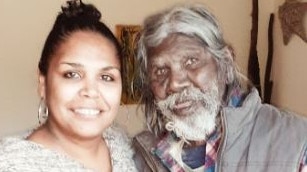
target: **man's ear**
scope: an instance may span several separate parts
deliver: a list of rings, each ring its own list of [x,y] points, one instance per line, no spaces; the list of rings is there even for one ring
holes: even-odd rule
[[[42,73],[38,72],[38,93],[41,98],[45,98],[46,96],[46,76],[41,74]]]

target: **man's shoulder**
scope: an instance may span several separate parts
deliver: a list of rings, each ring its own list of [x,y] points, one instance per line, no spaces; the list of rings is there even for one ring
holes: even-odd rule
[[[159,140],[158,137],[157,137],[151,132],[147,130],[143,131],[134,136],[133,140],[134,144],[138,144],[143,147],[149,151],[154,147],[155,147],[155,146]]]
[[[273,120],[277,120],[280,122],[284,121],[285,122],[288,124],[292,124],[301,125],[306,129],[307,129],[307,116],[302,115],[292,111],[274,106],[269,104],[263,104],[259,110],[258,113],[258,115],[262,115],[263,117],[267,119],[270,118]]]
[[[264,104],[259,110],[255,119],[254,124],[254,130],[259,132],[258,134],[269,136],[275,140],[292,140],[292,144],[294,142],[302,144],[302,146],[306,145],[307,139],[306,132],[307,134],[307,119],[305,116],[297,114],[297,113],[282,109],[272,105]],[[292,137],[294,139],[288,139]]]
[[[151,132],[146,130],[139,133],[133,138],[133,145],[135,149],[136,153],[135,160],[137,166],[139,170],[146,172],[158,171],[161,172],[166,172],[167,170],[160,161],[154,154],[153,152],[156,147],[157,143],[161,140],[156,135]]]

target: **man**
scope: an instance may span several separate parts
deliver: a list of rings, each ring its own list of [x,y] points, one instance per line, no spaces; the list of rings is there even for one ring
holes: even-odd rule
[[[178,6],[156,14],[149,17],[145,20],[138,47],[138,59],[140,63],[140,82],[142,86],[142,101],[145,105],[145,113],[148,127],[150,131],[146,131],[139,134],[134,138],[134,143],[137,153],[135,159],[141,171],[169,171],[180,172],[184,171],[201,172],[289,172],[306,171],[307,119],[278,109],[270,105],[262,104],[257,91],[238,70],[234,61],[234,54],[230,46],[225,42],[219,25],[213,15],[200,5],[192,5],[190,6]]]

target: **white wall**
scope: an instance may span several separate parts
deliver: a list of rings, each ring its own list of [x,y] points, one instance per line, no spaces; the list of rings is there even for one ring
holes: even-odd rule
[[[43,44],[47,35],[64,0],[0,0],[0,76],[1,80],[0,89],[0,136],[5,135],[24,130],[37,124],[37,110],[38,104],[37,83],[37,65],[41,52]],[[238,62],[245,72],[248,57],[251,21],[250,15],[251,11],[251,1],[243,0],[233,0],[229,1],[221,0],[202,0],[217,17],[222,24],[226,39],[233,45],[236,50]],[[119,0],[89,0],[84,2],[90,2],[94,4],[101,10],[104,21],[114,30],[116,24],[141,24],[144,17],[156,11],[178,2],[183,2],[184,0],[131,0],[127,1]],[[132,136],[143,127],[141,111],[135,112],[135,105],[121,107],[118,117],[118,121],[126,125],[129,132]],[[128,122],[126,117],[127,111],[130,115]],[[141,114],[136,117],[136,113]],[[194,0],[185,0],[190,2]]]

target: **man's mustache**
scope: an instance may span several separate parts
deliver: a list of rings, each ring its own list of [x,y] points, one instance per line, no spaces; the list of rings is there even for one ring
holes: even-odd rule
[[[158,107],[162,107],[164,108],[160,110],[167,110],[165,109],[172,110],[175,105],[179,103],[188,101],[201,102],[205,105],[207,104],[206,98],[206,94],[204,93],[199,89],[194,87],[189,87],[191,88],[187,88],[182,91],[178,93],[173,93],[175,94],[170,95],[164,100],[157,102],[158,106]]]

